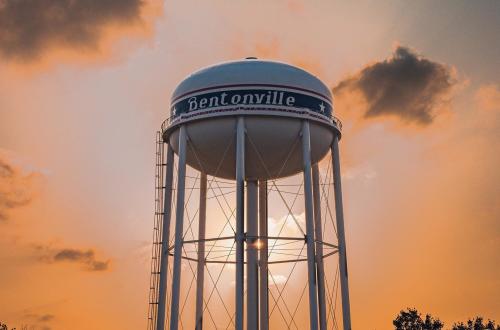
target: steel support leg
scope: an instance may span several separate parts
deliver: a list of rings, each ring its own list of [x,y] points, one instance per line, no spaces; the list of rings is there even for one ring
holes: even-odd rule
[[[174,258],[172,292],[171,315],[170,330],[178,330],[179,315],[180,297],[182,251],[184,210],[185,188],[186,165],[187,137],[186,128],[184,125],[180,127],[178,154],[178,168],[177,191],[176,214],[175,239]]]
[[[159,292],[157,322],[157,330],[164,330],[165,326],[167,279],[168,270],[169,248],[170,227],[171,217],[172,192],[173,176],[173,169],[174,153],[169,143],[167,145],[166,173],[165,177],[164,204],[163,213],[162,238],[161,255]]]
[[[247,270],[246,268],[247,276],[247,329],[252,329],[257,330],[259,322],[258,307],[258,259],[257,240],[256,236],[258,236],[258,190],[257,181],[247,181],[247,217],[246,221],[247,235]]]
[[[206,220],[207,183],[207,175],[202,172],[200,178],[199,224],[198,237],[199,241],[198,246],[197,280],[196,295],[196,309],[195,330],[202,330],[203,326],[203,305],[204,299],[203,297],[204,281],[205,253],[205,244]]]
[[[236,330],[243,330],[244,310],[244,226],[244,190],[245,168],[245,135],[244,118],[239,116],[237,120],[236,139],[236,222],[236,231],[235,235],[236,245],[235,298],[235,326]]]
[[[267,193],[267,180],[263,180],[259,182],[259,228],[260,244],[259,250],[260,254],[260,258],[259,262],[260,266],[260,290],[259,294],[260,306],[260,330],[269,330],[269,311],[268,288],[268,222]]]
[[[343,330],[351,330],[350,305],[349,298],[348,277],[346,249],[343,208],[340,166],[338,136],[335,136],[332,146],[332,157],[334,182],[335,205],[337,229],[338,235],[339,257],[340,282],[341,286],[343,321]]]
[[[310,129],[308,120],[304,120],[302,123],[302,152],[303,164],[304,186],[305,211],[306,219],[306,234],[308,273],[309,299],[310,325],[310,330],[318,330],[318,325],[317,291],[316,279],[314,230],[314,218],[313,197],[311,177],[311,159],[310,155],[311,151],[310,140]]]
[[[321,205],[320,180],[319,179],[319,168],[318,164],[312,166],[313,195],[314,201],[314,211],[315,229],[316,251],[317,286],[318,292],[319,322],[320,330],[327,330],[326,313],[325,290],[324,270],[323,253],[323,247],[322,243],[323,239],[322,228]]]

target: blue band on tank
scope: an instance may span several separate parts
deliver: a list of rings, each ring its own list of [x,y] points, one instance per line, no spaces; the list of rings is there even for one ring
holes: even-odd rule
[[[175,101],[171,107],[171,120],[182,114],[190,113],[202,110],[223,108],[228,107],[245,107],[243,106],[270,108],[270,107],[285,108],[291,108],[295,109],[300,108],[304,108],[322,115],[329,118],[332,116],[332,104],[326,99],[290,89],[282,88],[248,88],[244,89],[228,89],[212,91],[187,95]]]

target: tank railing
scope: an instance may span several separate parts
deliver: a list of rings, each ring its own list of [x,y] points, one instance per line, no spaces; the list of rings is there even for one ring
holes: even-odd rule
[[[173,116],[169,117],[162,122],[161,127],[161,132],[163,133],[171,124],[173,122],[178,119],[182,119],[184,114],[182,114],[178,116]],[[337,117],[333,115],[332,114],[329,118],[337,128],[341,131],[342,131],[342,124],[341,120]],[[244,107],[239,107],[235,110],[242,110],[247,109]],[[305,112],[305,111],[301,113],[304,114],[310,114],[310,112]],[[233,108],[232,111],[234,111]]]
[[[341,132],[342,130],[342,124],[341,120],[337,117],[332,115],[331,118],[334,123]]]

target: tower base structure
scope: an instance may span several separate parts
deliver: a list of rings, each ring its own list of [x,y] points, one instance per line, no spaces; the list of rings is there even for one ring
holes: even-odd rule
[[[342,324],[344,330],[351,328],[346,250],[338,142],[341,136],[341,122],[332,115],[331,93],[319,80],[304,71],[281,63],[254,60],[228,63],[203,70],[187,78],[175,91],[172,102],[172,115],[162,126],[161,134],[166,152],[160,150],[160,174],[156,174],[162,194],[157,197],[157,214],[155,228],[161,228],[154,244],[149,321],[147,329],[154,330],[189,328],[201,329],[224,328],[244,329],[303,328],[326,330]],[[337,315],[336,305],[342,305],[342,315]],[[259,84],[257,77],[272,77]],[[285,217],[272,216],[285,211]],[[329,154],[332,161],[323,161]]]

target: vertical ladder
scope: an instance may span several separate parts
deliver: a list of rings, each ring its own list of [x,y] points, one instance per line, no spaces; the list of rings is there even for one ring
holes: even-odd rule
[[[162,233],[163,206],[164,190],[164,176],[166,164],[164,149],[164,144],[160,131],[156,132],[156,151],[155,155],[156,159],[155,172],[155,209],[153,227],[153,239],[151,261],[150,286],[149,291],[148,325],[147,330],[156,330],[157,326],[157,321],[159,290],[160,269],[161,259]]]

